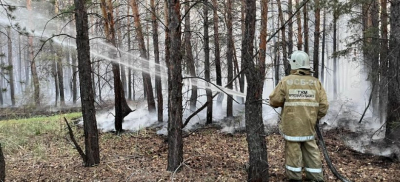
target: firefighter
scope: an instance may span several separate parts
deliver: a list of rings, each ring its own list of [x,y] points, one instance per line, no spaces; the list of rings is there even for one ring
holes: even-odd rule
[[[294,51],[289,59],[291,67],[290,75],[283,77],[274,90],[270,95],[270,105],[275,108],[282,107],[281,118],[279,125],[280,132],[285,140],[285,165],[286,175],[289,181],[302,181],[302,172],[304,169],[306,180],[313,181],[324,181],[323,172],[320,154],[315,138],[316,133],[314,128],[318,121],[327,114],[328,104],[326,93],[320,82],[317,78],[310,76],[313,72],[310,67],[308,54],[302,51]]]

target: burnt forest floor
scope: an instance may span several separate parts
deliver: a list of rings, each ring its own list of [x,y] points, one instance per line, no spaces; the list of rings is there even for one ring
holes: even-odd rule
[[[13,148],[2,145],[6,163],[6,181],[137,181],[246,181],[247,176],[246,171],[248,156],[246,137],[245,133],[229,134],[223,134],[217,128],[207,127],[185,135],[184,142],[184,158],[179,171],[173,172],[166,172],[168,148],[165,138],[156,134],[156,129],[145,129],[135,132],[126,132],[119,136],[112,133],[100,133],[99,137],[101,162],[98,166],[90,167],[83,167],[81,158],[69,139],[65,123],[61,121],[55,124],[55,130],[40,130],[29,136],[27,140]],[[352,181],[400,181],[400,163],[388,158],[359,153],[345,146],[341,139],[344,134],[342,130],[332,130],[324,133],[327,148],[333,162],[339,172]],[[284,174],[284,142],[281,136],[271,133],[266,139],[268,147],[269,181],[287,181]],[[83,148],[83,132],[81,127],[74,126],[75,136]],[[324,161],[324,173],[326,181],[338,181],[330,171]],[[0,133],[0,142],[4,142],[12,133]],[[22,127],[15,123],[11,126]]]

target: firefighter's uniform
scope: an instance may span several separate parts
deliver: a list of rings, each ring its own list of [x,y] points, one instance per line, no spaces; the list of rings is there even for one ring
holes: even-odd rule
[[[298,70],[292,70],[290,75],[283,78],[276,87],[269,97],[270,99],[270,105],[273,107],[282,107],[281,120],[279,125],[280,131],[286,142],[285,147],[285,165],[287,177],[294,180],[302,180],[302,166],[306,174],[306,178],[309,180],[323,181],[322,165],[319,150],[315,140],[315,127],[317,120],[325,116],[328,109],[328,103],[326,93],[320,82],[317,78],[312,77],[309,70],[296,69]]]

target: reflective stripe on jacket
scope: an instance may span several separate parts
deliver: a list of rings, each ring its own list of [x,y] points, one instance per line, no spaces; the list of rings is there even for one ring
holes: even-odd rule
[[[306,70],[292,70],[290,75],[283,78],[278,84],[274,90],[270,95],[270,105],[273,107],[283,107],[282,109],[280,127],[283,136],[286,140],[293,141],[306,141],[314,139],[315,131],[314,125],[315,126],[317,119],[320,119],[326,115],[328,108],[328,103],[326,93],[320,82],[317,78],[312,77],[310,71]]]

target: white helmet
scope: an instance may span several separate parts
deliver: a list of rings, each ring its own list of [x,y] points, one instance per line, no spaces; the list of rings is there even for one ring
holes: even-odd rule
[[[299,50],[295,51],[291,54],[291,58],[289,60],[291,67],[292,70],[299,69],[306,69],[310,70],[310,68],[309,57],[307,53],[303,51],[297,51]]]

